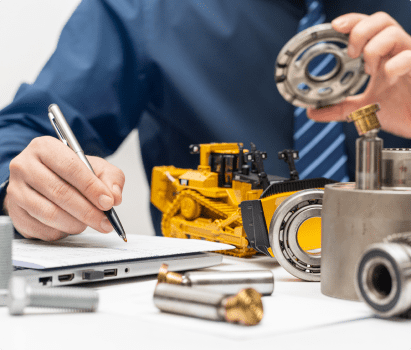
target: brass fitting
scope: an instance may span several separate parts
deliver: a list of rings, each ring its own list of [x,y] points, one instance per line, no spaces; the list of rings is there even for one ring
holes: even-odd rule
[[[175,272],[168,272],[168,265],[166,264],[162,264],[159,271],[158,278],[158,283],[180,284],[183,284],[183,275],[180,274]]]
[[[379,104],[372,104],[361,108],[351,113],[347,118],[347,122],[353,121],[357,130],[358,134],[361,136],[370,131],[376,129],[380,129],[381,127],[377,117],[376,112],[380,110]]]
[[[250,288],[241,290],[237,295],[228,298],[223,301],[223,303],[225,310],[225,317],[226,321],[231,322],[238,322],[245,325],[256,325],[262,320],[263,316],[263,307],[261,298],[261,294],[256,291],[257,290]]]

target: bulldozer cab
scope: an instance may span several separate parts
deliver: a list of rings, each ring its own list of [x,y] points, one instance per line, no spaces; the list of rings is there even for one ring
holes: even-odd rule
[[[231,154],[211,153],[209,160],[211,171],[218,173],[218,187],[224,187],[228,188],[232,187],[233,174],[238,168],[237,163],[238,165],[238,155]]]

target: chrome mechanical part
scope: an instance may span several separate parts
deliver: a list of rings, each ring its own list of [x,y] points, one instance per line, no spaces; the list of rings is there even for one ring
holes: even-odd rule
[[[277,58],[275,70],[275,80],[280,94],[289,102],[296,106],[305,108],[309,107],[316,108],[337,103],[354,94],[367,82],[368,76],[364,71],[364,63],[362,57],[352,59],[347,55],[348,35],[337,32],[332,27],[330,23],[325,23],[307,29],[294,36],[281,50]],[[336,65],[327,73],[319,76],[309,71],[310,63],[317,57],[327,54],[334,55]]]
[[[158,283],[154,292],[153,300],[156,307],[162,311],[172,313],[219,321],[224,321],[232,323],[240,323],[244,325],[256,325],[263,319],[263,306],[260,293],[251,288],[244,289],[235,295],[229,296],[223,294],[195,288],[189,288],[179,285],[164,283]]]
[[[215,291],[226,295],[235,294],[244,289],[248,288],[252,288],[263,295],[272,295],[274,288],[274,276],[271,270],[231,271],[202,271],[188,272],[183,275],[175,272],[168,272],[168,265],[163,264],[160,269],[158,276],[158,282],[162,283],[177,284],[194,288],[201,288],[202,290]]]
[[[360,137],[356,141],[356,188],[363,190],[376,190],[381,189],[381,163],[383,144],[383,140],[376,135],[381,127],[376,113],[380,109],[378,104],[372,104],[359,109],[349,115],[346,120],[353,121]]]
[[[14,277],[10,279],[7,303],[10,315],[23,315],[25,307],[52,308],[74,310],[85,312],[89,312],[96,311],[98,306],[99,296],[97,291],[80,288],[69,288],[65,287],[59,288],[53,288],[37,287],[29,285],[23,277]]]
[[[411,172],[411,149],[399,148],[386,148],[382,150],[382,189],[409,190],[411,190],[411,177],[409,173]]]
[[[9,216],[0,216],[0,306],[5,306],[8,293],[8,286],[9,282],[12,272],[12,242],[14,234],[14,230],[12,222]]]
[[[317,189],[310,189],[297,192],[282,202],[275,212],[270,224],[269,234],[270,244],[273,250],[274,255],[281,266],[293,275],[307,281],[320,281],[320,276],[321,256],[310,254],[302,250],[298,242],[298,231],[302,224],[308,219],[321,217],[323,190]]]
[[[410,233],[396,235],[399,239],[394,239],[389,243],[379,243],[369,246],[362,256],[357,266],[355,277],[355,285],[358,296],[377,314],[382,317],[400,316],[411,317],[411,277],[409,271],[411,264],[411,258]],[[399,236],[409,236],[405,241]]]
[[[411,208],[411,197],[409,191],[391,190],[360,190],[355,188],[355,182],[330,184],[325,186],[322,211],[321,262],[321,290],[324,295],[342,299],[359,300],[354,285],[356,265],[368,246],[374,243],[381,243],[391,232],[400,232],[411,231],[411,219],[408,208]]]

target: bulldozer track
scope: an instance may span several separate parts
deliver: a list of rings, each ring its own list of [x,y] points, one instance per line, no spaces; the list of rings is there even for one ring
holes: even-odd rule
[[[181,191],[163,214],[162,225],[162,231],[164,236],[182,238],[187,238],[187,235],[182,231],[181,234],[172,234],[170,229],[172,220],[179,212],[183,198],[190,197],[198,203],[204,208],[211,212],[222,220],[226,220],[231,216],[236,214],[238,209],[235,209],[231,206],[216,199],[210,199],[206,197],[194,190],[187,189],[182,191]],[[227,250],[217,251],[220,253],[240,257],[246,257],[254,255],[256,252],[254,249],[240,246],[236,246],[236,248],[232,250]],[[242,226],[242,218],[240,216],[231,222],[229,226]],[[203,239],[213,241],[204,237],[198,237],[193,237],[191,238]]]

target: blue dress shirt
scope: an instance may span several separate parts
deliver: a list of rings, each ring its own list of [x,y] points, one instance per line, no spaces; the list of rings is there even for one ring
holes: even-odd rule
[[[138,128],[143,162],[150,183],[152,167],[159,165],[174,165],[178,167],[195,168],[198,164],[198,156],[190,155],[188,146],[193,143],[224,142],[243,142],[247,148],[252,141],[260,150],[268,152],[268,159],[265,163],[266,173],[287,176],[288,172],[286,164],[277,159],[277,151],[292,147],[293,107],[278,94],[273,77],[274,63],[281,48],[296,32],[299,20],[305,15],[304,0],[82,0],[63,30],[57,48],[33,84],[21,86],[12,103],[0,112],[0,184],[9,177],[9,162],[28,145],[33,138],[44,135],[55,135],[47,116],[48,105],[55,102],[60,106],[86,154],[104,157],[113,153],[132,130]],[[388,0],[329,1],[325,5],[328,21],[344,13],[355,11],[370,14],[380,10],[388,12],[410,32],[411,24],[408,20],[411,4]],[[350,175],[354,179],[354,141],[357,136],[353,126],[346,124],[345,128],[349,153]],[[410,141],[383,135],[386,147],[411,147]],[[160,213],[153,209],[154,226],[159,235]]]

